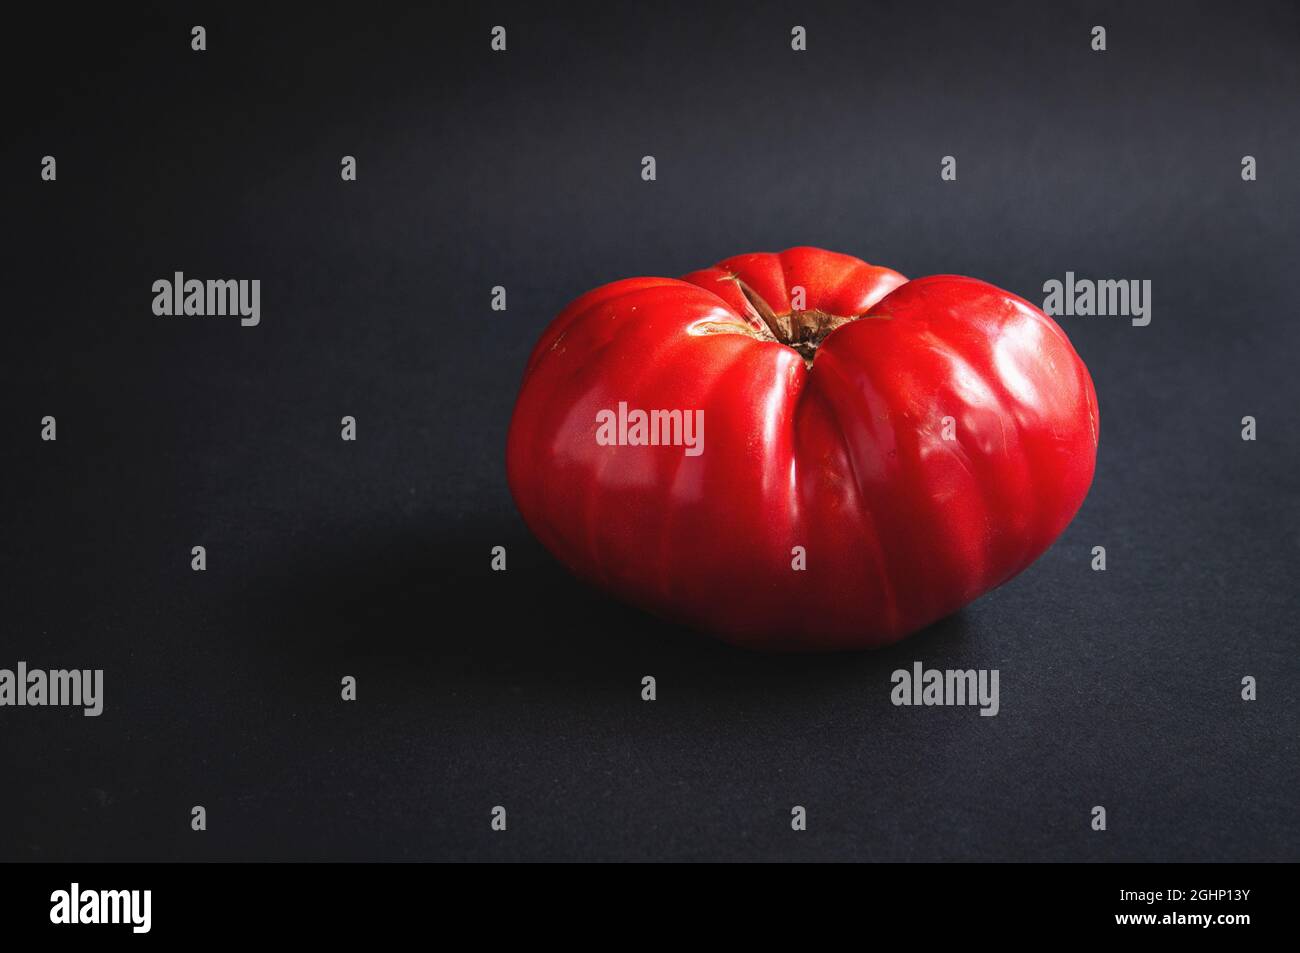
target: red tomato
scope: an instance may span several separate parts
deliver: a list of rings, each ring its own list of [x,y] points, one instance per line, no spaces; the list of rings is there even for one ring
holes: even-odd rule
[[[913,280],[849,256],[808,247],[739,256],[683,278],[632,278],[605,285],[576,299],[547,328],[528,362],[508,436],[507,480],[531,531],[575,574],[635,605],[749,648],[776,650],[862,649],[887,645],[951,613],[1019,573],[1048,548],[1077,512],[1093,479],[1098,433],[1097,400],[1089,374],[1058,325],[1027,301],[979,280],[944,275]]]

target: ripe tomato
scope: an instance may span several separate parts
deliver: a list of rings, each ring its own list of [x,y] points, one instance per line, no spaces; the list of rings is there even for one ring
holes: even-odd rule
[[[547,328],[528,362],[508,435],[507,480],[531,531],[574,573],[634,604],[748,647],[775,650],[857,649],[887,645],[952,612],[1022,571],[1050,545],[1078,511],[1092,480],[1098,436],[1097,396],[1087,370],[1056,323],[1023,299],[973,278],[943,275],[914,280],[845,255],[807,247],[738,256],[683,278],[626,278],[578,297]]]

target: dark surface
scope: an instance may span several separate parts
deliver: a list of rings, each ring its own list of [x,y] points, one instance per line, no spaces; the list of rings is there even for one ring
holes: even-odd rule
[[[0,859],[763,858],[1145,860],[1299,859],[1296,629],[1300,523],[1296,297],[1300,16],[1294,4],[944,7],[909,4],[650,6],[642,13],[573,11],[548,23],[522,9],[459,15],[340,6],[272,22],[265,6],[12,24],[3,158],[7,291],[1,666],[105,668],[106,712],[0,708]],[[847,252],[912,274],[973,274],[1041,302],[1043,281],[1065,275],[1152,280],[1154,319],[1061,318],[1101,397],[1101,444],[1094,490],[1058,544],[1018,579],[908,642],[873,656],[755,657],[657,622],[574,583],[524,529],[504,485],[504,436],[526,353],[551,316],[584,289],[630,274],[677,275],[732,254],[808,243]],[[179,269],[194,277],[261,278],[263,322],[152,316],[150,283]],[[911,665],[999,668],[1002,712],[891,706],[889,672]],[[792,24],[809,27],[809,53],[788,51]],[[492,24],[508,25],[509,53],[489,52]],[[190,24],[208,26],[209,52],[189,51]],[[809,808],[809,831],[789,831],[790,805]],[[359,181],[339,181],[341,155],[358,156]],[[38,440],[42,415],[58,416],[58,443]],[[509,572],[489,571],[491,546],[508,546]],[[1258,156],[1260,181],[1240,181],[1241,155]],[[358,417],[360,441],[339,440],[341,415]],[[1109,51],[1089,50],[1092,24],[1108,26]],[[189,830],[191,805],[207,806],[209,831]],[[488,830],[495,804],[508,806],[510,831]],[[57,184],[37,177],[45,153],[59,159]],[[359,678],[359,701],[338,700],[344,674]],[[639,180],[643,154],[658,157],[658,182]],[[1242,675],[1259,679],[1259,701],[1239,700]],[[659,701],[640,701],[642,675],[658,677]],[[958,157],[958,182],[939,181],[944,154]],[[208,547],[208,572],[189,571],[194,544]],[[495,284],[508,287],[509,311],[488,309]],[[1095,804],[1109,809],[1109,831],[1088,829]],[[1239,439],[1244,414],[1259,419],[1258,442]],[[1108,547],[1108,572],[1088,568],[1096,544]]]

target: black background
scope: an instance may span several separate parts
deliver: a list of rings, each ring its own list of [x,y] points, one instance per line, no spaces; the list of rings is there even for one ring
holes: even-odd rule
[[[168,5],[10,21],[6,30],[4,190],[6,296],[1,666],[104,668],[106,711],[97,720],[66,709],[0,709],[0,858],[31,860],[677,858],[1273,860],[1298,858],[1295,582],[1300,543],[1295,210],[1300,207],[1300,13],[1294,4],[905,4],[554,6],[321,5],[310,10]],[[1094,490],[1058,544],[1018,579],[900,646],[871,656],[753,656],[658,622],[575,583],[524,529],[504,482],[505,432],[527,351],[551,317],[581,291],[629,274],[677,275],[739,252],[819,244],[915,275],[974,274],[1041,303],[1043,281],[1064,276],[1151,279],[1154,320],[1142,329],[1117,316],[1059,319],[1094,376],[1102,409]],[[889,705],[889,672],[912,664],[1001,670],[1001,714]],[[194,278],[260,278],[263,322],[153,316],[151,283],[179,269]],[[490,52],[489,29],[507,25],[509,52]],[[792,25],[808,27],[809,52],[789,51]],[[339,701],[341,676],[358,677],[359,701]],[[809,831],[790,831],[791,805],[808,807]],[[489,571],[493,545],[508,547],[509,572]],[[489,310],[491,286],[508,287],[509,311]],[[495,804],[509,808],[508,833],[488,829]],[[208,52],[190,51],[192,24],[207,26]],[[207,546],[208,572],[189,570],[191,546]],[[642,675],[658,677],[659,701],[640,701]],[[358,418],[358,442],[338,439],[343,414]],[[39,441],[43,415],[58,417],[58,442]],[[1091,546],[1107,546],[1108,572],[1090,571]],[[358,182],[339,180],[344,154],[358,157]],[[941,156],[957,156],[958,181],[940,181]],[[208,808],[208,832],[189,829],[193,804]],[[1259,181],[1240,180],[1244,154],[1259,158]],[[58,182],[39,180],[44,154],[57,156]],[[1259,701],[1239,699],[1243,675],[1259,679]],[[1090,50],[1092,25],[1108,27],[1108,51]],[[1239,439],[1244,414],[1258,418],[1259,440]],[[1096,804],[1107,806],[1109,831],[1088,828]],[[658,158],[658,181],[640,180],[644,154]]]

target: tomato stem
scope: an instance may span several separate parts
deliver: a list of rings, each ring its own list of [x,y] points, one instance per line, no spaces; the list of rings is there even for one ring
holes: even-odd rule
[[[804,360],[807,366],[811,368],[817,349],[829,334],[839,327],[854,320],[860,316],[840,316],[817,310],[793,311],[779,316],[764,298],[737,276],[735,280],[755,312],[768,328],[777,341],[797,351]]]

